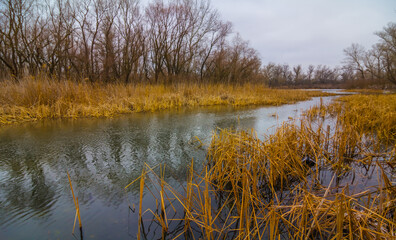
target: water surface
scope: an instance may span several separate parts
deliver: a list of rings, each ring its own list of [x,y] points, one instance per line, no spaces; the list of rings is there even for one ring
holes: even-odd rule
[[[142,168],[145,163],[151,166],[167,164],[166,181],[175,185],[184,182],[189,164],[194,160],[196,168],[202,167],[206,156],[205,146],[197,149],[196,136],[207,145],[213,133],[217,128],[255,129],[261,137],[274,131],[276,126],[289,119],[298,119],[302,111],[320,102],[319,97],[311,100],[294,104],[272,107],[259,107],[236,109],[229,107],[216,107],[154,113],[140,113],[109,119],[87,119],[47,121],[0,128],[0,239],[76,239],[71,234],[75,214],[75,210],[66,171],[70,172],[76,195],[79,199],[85,239],[136,239],[138,213],[130,211],[128,202],[138,204],[139,185],[133,185],[125,192],[124,187],[141,174]],[[152,207],[154,201],[146,194],[143,209]],[[333,97],[324,97],[323,103],[330,101]]]

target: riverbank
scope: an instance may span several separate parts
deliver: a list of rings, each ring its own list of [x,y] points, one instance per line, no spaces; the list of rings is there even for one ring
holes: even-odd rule
[[[191,84],[166,86],[162,85],[98,84],[69,81],[54,81],[47,79],[37,79],[30,77],[17,81],[5,81],[0,83],[0,125],[47,119],[93,117],[112,117],[117,115],[138,112],[157,111],[167,109],[189,108],[199,106],[228,105],[236,106],[261,105],[278,105],[296,102],[319,96],[328,96],[329,94],[318,91],[271,89],[265,86],[257,84],[233,85],[214,84],[204,85]]]

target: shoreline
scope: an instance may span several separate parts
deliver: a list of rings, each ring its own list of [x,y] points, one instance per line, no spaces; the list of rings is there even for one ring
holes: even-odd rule
[[[154,112],[166,110],[214,106],[231,106],[235,107],[254,106],[275,106],[307,100],[313,97],[328,96],[333,94],[317,91],[311,91],[288,89],[271,89],[261,84],[228,85],[222,84],[207,84],[203,85],[191,84],[169,85],[171,86],[158,85],[106,84],[80,83],[72,81],[52,81],[44,79],[35,79],[31,77],[17,82],[7,81],[0,83],[0,105],[0,126],[28,122],[38,121],[44,119],[64,119],[113,117],[118,115],[142,112]]]

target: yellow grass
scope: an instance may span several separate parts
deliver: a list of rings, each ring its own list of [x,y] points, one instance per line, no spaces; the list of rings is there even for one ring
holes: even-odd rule
[[[348,89],[346,90],[342,90],[345,92],[353,93],[368,94],[378,94],[389,93],[390,91],[379,89]]]
[[[395,163],[396,95],[375,95],[365,96],[357,95],[340,98],[342,100],[328,106],[321,105],[308,111],[300,124],[285,123],[279,127],[273,135],[265,136],[263,140],[259,139],[254,131],[237,131],[224,129],[215,132],[208,150],[208,165],[201,173],[194,172],[192,164],[184,192],[178,192],[154,173],[162,190],[172,193],[172,197],[166,198],[161,195],[161,201],[178,202],[185,213],[182,219],[168,219],[169,222],[179,222],[185,225],[177,227],[180,232],[176,236],[199,231],[203,239],[379,239],[396,239],[396,185],[389,178],[384,166],[394,171]],[[350,194],[348,184],[344,186],[334,183],[343,175],[350,171],[353,165],[359,164],[369,172],[377,172],[377,184],[373,186],[366,186],[356,193]],[[326,185],[322,185],[324,169],[332,172],[332,178]],[[310,168],[303,160],[308,158],[315,163]],[[335,118],[333,124],[328,125],[330,117]]]
[[[384,95],[355,95],[342,97],[336,102],[328,106],[318,106],[311,109],[306,114],[310,116],[311,120],[315,117],[322,116],[320,117],[333,116],[337,116],[338,124],[342,126],[344,131],[350,127],[354,133],[375,135],[382,142],[396,140],[396,94],[388,94]]]
[[[218,84],[206,85],[196,85],[192,84],[171,86],[153,85],[96,84],[67,81],[55,81],[47,79],[37,79],[29,77],[18,82],[6,81],[0,83],[0,125],[44,119],[92,117],[111,117],[116,115],[136,112],[157,111],[167,109],[176,109],[190,107],[220,105],[245,106],[250,105],[279,105],[308,99],[314,96],[323,96],[328,94],[319,92],[296,90],[282,90],[270,89],[262,85],[254,85],[248,84],[241,86],[234,86]]]

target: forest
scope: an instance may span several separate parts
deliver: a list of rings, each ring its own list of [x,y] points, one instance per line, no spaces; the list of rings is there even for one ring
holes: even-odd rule
[[[81,82],[155,84],[193,83],[199,84],[214,83],[234,84],[257,83],[272,87],[317,87],[323,85],[327,87],[343,84],[344,87],[384,86],[396,83],[396,23],[390,23],[377,33],[378,43],[368,50],[356,43],[345,49],[345,61],[338,67],[331,67],[324,65],[310,65],[306,68],[301,65],[292,66],[286,63],[262,63],[260,54],[232,28],[232,24],[222,19],[218,11],[212,7],[210,1],[190,0],[172,0],[166,1],[154,0],[144,4],[134,0],[96,0],[59,0],[49,1],[27,0],[0,0],[0,79],[13,79],[18,81],[27,76],[45,76],[55,81],[64,79]]]

